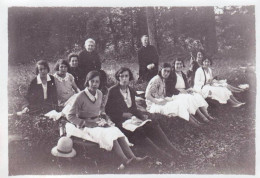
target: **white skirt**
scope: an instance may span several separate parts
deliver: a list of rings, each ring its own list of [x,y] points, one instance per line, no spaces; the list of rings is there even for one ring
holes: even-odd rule
[[[188,107],[189,107],[187,103],[185,103],[178,99],[173,99],[172,101],[168,101],[165,105],[160,105],[153,103],[151,103],[150,108],[149,106],[148,112],[153,113],[157,113],[169,116],[173,116],[173,117],[177,116],[185,120],[189,121],[189,116]]]
[[[208,97],[214,100],[216,100],[220,103],[222,104],[226,104],[232,94],[232,92],[228,89],[226,87],[218,86],[205,85],[202,89],[201,92],[203,93],[201,93],[203,97],[207,98]],[[211,95],[210,93],[211,90]]]
[[[130,143],[125,135],[116,127],[105,127],[107,128],[102,127],[98,127],[90,128],[86,127],[83,129],[76,128],[73,124],[69,123],[66,124],[66,128],[67,136],[69,137],[74,136],[80,138],[97,143],[98,145],[99,143],[99,147],[104,149],[108,151],[111,151],[113,147],[113,141],[118,139],[119,138],[123,137],[129,146],[133,146],[134,145]]]
[[[193,94],[181,94],[175,95],[175,98],[181,101],[178,101],[184,104],[184,102],[187,106],[188,104],[188,111],[189,113],[194,115],[196,112],[198,108],[202,107],[206,107],[206,108],[208,107],[208,103],[205,100],[200,94],[196,93],[191,93]]]

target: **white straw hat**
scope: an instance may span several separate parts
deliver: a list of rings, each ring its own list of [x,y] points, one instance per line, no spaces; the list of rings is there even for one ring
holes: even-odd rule
[[[67,137],[61,137],[58,142],[57,146],[56,146],[53,148],[52,148],[51,152],[53,156],[62,157],[67,157],[65,158],[74,157],[76,155],[76,151],[73,148],[73,143],[71,138]]]

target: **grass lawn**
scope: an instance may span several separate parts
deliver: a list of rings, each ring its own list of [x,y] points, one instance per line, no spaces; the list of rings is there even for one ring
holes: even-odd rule
[[[82,174],[129,173],[160,174],[168,173],[175,174],[255,174],[255,120],[256,86],[256,79],[255,72],[250,69],[245,70],[240,68],[240,66],[248,66],[248,61],[236,60],[227,59],[215,62],[213,66],[213,72],[221,78],[226,78],[230,84],[236,85],[247,83],[250,85],[250,89],[244,93],[238,94],[234,94],[239,100],[247,104],[239,108],[233,108],[227,105],[222,105],[210,102],[209,112],[214,116],[218,118],[218,121],[209,123],[201,128],[195,128],[183,120],[176,118],[170,118],[160,115],[153,116],[160,120],[159,121],[162,128],[173,143],[188,156],[188,160],[180,162],[165,162],[164,160],[154,158],[145,165],[141,165],[119,172],[115,169],[119,164],[116,160],[115,156],[111,152],[107,152],[96,147],[83,147],[79,145],[73,145],[77,152],[77,157],[70,159],[58,159],[50,154],[51,148],[55,146],[59,137],[58,129],[58,125],[53,121],[38,117],[25,116],[20,118],[14,117],[10,117],[8,121],[9,135],[9,175],[23,175]],[[20,110],[22,106],[25,102],[24,97],[29,83],[33,77],[34,63],[25,65],[9,66],[8,85],[8,112],[12,113]],[[113,78],[115,71],[122,66],[126,66],[132,69],[137,79],[138,67],[136,63],[121,63],[113,61],[104,61],[103,67],[110,77],[108,82],[112,85],[115,81]],[[137,155],[147,154],[145,145],[138,145],[132,148]],[[138,90],[145,90],[146,84],[137,84],[134,82],[130,85]],[[53,68],[53,62],[50,67]]]

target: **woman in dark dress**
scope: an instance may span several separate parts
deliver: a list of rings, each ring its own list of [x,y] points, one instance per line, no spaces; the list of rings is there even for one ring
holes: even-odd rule
[[[58,103],[57,98],[57,93],[54,78],[52,75],[48,74],[50,70],[49,66],[47,62],[43,60],[41,60],[37,62],[36,67],[36,75],[37,75],[31,82],[29,86],[28,91],[26,98],[28,102],[28,104],[23,110],[23,111],[16,113],[19,115],[26,113],[32,114],[36,114],[45,113],[57,108]]]
[[[73,53],[71,53],[68,58],[69,63],[70,67],[68,72],[74,76],[74,80],[79,89],[82,90],[84,89],[84,86],[85,78],[81,77],[83,76],[83,72],[81,68],[79,66],[79,56],[77,54]]]
[[[123,67],[116,72],[115,77],[119,83],[115,85],[109,89],[108,98],[105,110],[108,115],[118,128],[120,128],[132,142],[135,142],[141,138],[143,138],[146,143],[152,148],[162,155],[172,158],[171,152],[176,159],[179,153],[174,147],[165,134],[162,130],[158,123],[147,118],[147,116],[142,114],[137,108],[136,104],[135,99],[136,92],[129,86],[129,82],[133,79],[133,74],[129,68]]]

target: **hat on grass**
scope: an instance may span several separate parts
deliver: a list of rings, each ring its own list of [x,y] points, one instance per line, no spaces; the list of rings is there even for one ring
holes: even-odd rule
[[[71,138],[67,137],[61,137],[58,141],[57,147],[56,145],[54,148],[52,148],[51,152],[53,156],[60,157],[64,157],[68,158],[73,157],[76,155],[76,151],[73,148],[73,143]]]

